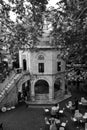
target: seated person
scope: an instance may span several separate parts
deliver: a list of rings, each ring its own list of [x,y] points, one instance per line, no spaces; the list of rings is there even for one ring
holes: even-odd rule
[[[81,119],[82,118],[82,114],[78,111],[80,110],[75,110],[74,118],[75,117],[77,119]]]
[[[75,99],[75,110],[78,110],[78,100],[76,96]]]
[[[56,115],[59,109],[59,105],[58,104],[54,104],[56,105],[52,107],[51,110],[51,116],[56,117]]]
[[[59,109],[59,105],[58,103],[56,109],[57,107],[57,112]]]
[[[68,108],[72,107],[72,101],[69,101],[67,105],[66,103],[66,107]]]
[[[49,130],[50,126],[50,123],[47,117],[45,117],[45,130]]]
[[[50,130],[57,130],[57,127],[55,123],[55,120],[52,120],[50,126]]]
[[[87,100],[83,97],[81,97],[81,103],[84,104],[82,105],[87,104]]]

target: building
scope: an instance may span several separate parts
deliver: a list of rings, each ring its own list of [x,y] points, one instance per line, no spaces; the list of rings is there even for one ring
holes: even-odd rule
[[[27,48],[25,51],[21,50],[19,52],[19,62],[20,68],[21,68],[25,71],[29,71],[30,73],[31,78],[30,81],[30,97],[32,101],[39,100],[47,100],[51,101],[56,98],[59,94],[64,93],[65,89],[65,61],[61,58],[60,54],[61,55],[60,49],[59,49],[54,46],[49,45],[48,43],[52,43],[52,38],[50,36],[50,30],[52,29],[48,27],[50,27],[50,23],[47,23],[45,20],[43,30],[43,34],[42,38],[38,39],[40,40],[39,45],[32,48]]]

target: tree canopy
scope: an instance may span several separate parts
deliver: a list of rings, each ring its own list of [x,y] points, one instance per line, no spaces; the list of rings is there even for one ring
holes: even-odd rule
[[[53,28],[52,35],[54,39],[54,44],[57,45],[61,45],[61,48],[69,55],[66,55],[66,58],[69,59],[68,61],[72,60],[70,61],[72,62],[85,64],[87,61],[87,29],[87,1],[85,0],[61,0],[57,3],[58,7],[57,9],[51,8],[50,12],[52,16],[52,22]]]
[[[49,2],[46,0],[13,0],[0,0],[0,48],[3,48],[1,47],[6,46],[10,51],[12,54],[16,49],[16,51],[23,46],[27,45],[31,47],[32,46],[36,44],[38,39],[36,38],[39,36],[41,36],[43,23],[43,14],[46,8],[46,4]],[[16,17],[15,21],[12,20],[10,16],[11,11],[12,12],[16,15]]]

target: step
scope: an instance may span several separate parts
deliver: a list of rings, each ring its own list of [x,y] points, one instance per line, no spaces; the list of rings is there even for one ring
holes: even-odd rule
[[[30,107],[34,107],[32,108],[36,107],[35,108],[43,107],[41,108],[45,107],[49,107],[52,106],[56,103],[59,103],[71,97],[73,95],[69,94],[66,94],[68,95],[65,95],[59,99],[60,98],[55,99],[51,101],[47,100],[46,101],[44,100],[38,101],[40,100],[32,101],[26,101],[26,104]]]

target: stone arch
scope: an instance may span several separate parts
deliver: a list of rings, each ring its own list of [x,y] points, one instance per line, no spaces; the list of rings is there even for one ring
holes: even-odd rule
[[[48,82],[49,86],[51,86],[51,82],[50,82],[49,78],[45,77],[41,77],[34,79],[33,84],[34,87],[35,85],[35,83],[39,80],[46,80],[44,81]]]
[[[46,55],[44,52],[40,52],[36,54],[38,55],[35,56],[35,59],[38,59],[39,56],[43,56],[45,61]]]
[[[44,60],[45,59],[44,56],[40,54],[38,57],[38,60]]]
[[[35,89],[35,94],[48,94],[49,92],[49,85],[47,81],[43,79],[40,79],[36,81],[34,85]]]
[[[18,91],[22,92],[22,85],[29,80],[30,82],[30,75],[24,75],[20,78],[21,79],[17,81],[17,85]]]
[[[51,82],[47,77],[40,77],[34,80],[32,85],[34,86],[34,91],[35,89],[35,83],[39,80],[44,80],[48,83],[49,87],[50,90]]]
[[[62,89],[62,78],[56,78],[55,82],[54,83],[54,92],[56,92]]]
[[[26,98],[26,100],[30,99],[30,80],[27,80],[23,82],[22,81],[21,85],[18,89],[18,101],[22,101],[21,100]]]

